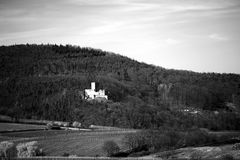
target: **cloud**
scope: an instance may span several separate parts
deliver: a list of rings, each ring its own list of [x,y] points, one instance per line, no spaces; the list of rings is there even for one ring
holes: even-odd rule
[[[86,35],[93,34],[104,34],[118,31],[119,30],[123,29],[124,25],[125,24],[121,22],[117,22],[109,23],[105,22],[105,24],[97,26],[91,27],[86,30],[84,30],[86,31],[82,33],[84,34],[88,34]]]
[[[170,45],[176,45],[181,43],[182,42],[176,39],[169,38],[165,40],[166,43]]]
[[[218,41],[226,41],[229,39],[227,37],[214,33],[215,34],[210,34],[208,37],[211,39]]]
[[[26,38],[35,37],[48,36],[52,34],[53,35],[59,32],[63,32],[58,28],[48,28],[46,29],[38,29],[27,31],[18,32],[14,33],[10,33],[2,34],[0,38],[0,41],[9,40],[22,39]]]
[[[148,62],[155,64],[167,63],[175,65],[178,63],[173,62],[171,56],[175,58],[177,53],[184,59],[189,59],[193,52],[202,56],[202,53],[211,54],[215,53],[224,55],[226,50],[236,54],[239,50],[239,36],[240,0],[172,0],[168,1],[164,0],[97,0],[43,0],[39,1],[29,0],[0,0],[0,44],[29,43],[54,43],[73,44],[93,47],[116,52]],[[223,45],[214,42],[224,42],[228,40],[230,42]],[[198,60],[199,65],[205,62],[205,57],[202,61]],[[162,62],[158,59],[165,59]],[[167,61],[164,57],[169,57]],[[157,57],[160,52],[161,56]],[[197,58],[192,57],[193,60]]]
[[[102,1],[98,0],[86,0],[88,1],[84,0],[69,0],[67,1],[66,2],[66,3],[80,5],[92,5],[96,6],[96,5],[100,6],[111,5],[120,5],[129,4],[128,0],[120,0],[116,1],[110,0],[106,0]]]
[[[177,5],[173,6],[169,6],[169,9],[175,12],[188,11],[200,10],[204,10],[213,9],[212,7],[204,5]]]

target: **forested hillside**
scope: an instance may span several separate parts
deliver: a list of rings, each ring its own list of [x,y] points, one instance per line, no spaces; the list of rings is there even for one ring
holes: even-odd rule
[[[78,120],[87,126],[91,124],[106,125],[135,128],[157,128],[162,126],[186,128],[195,126],[218,130],[223,129],[240,129],[240,118],[239,114],[240,106],[240,75],[234,74],[200,73],[186,71],[170,70],[159,67],[138,62],[123,56],[112,53],[90,48],[83,48],[75,46],[49,45],[26,45],[0,46],[0,114],[8,115],[17,118],[27,118],[70,121]],[[88,102],[82,99],[83,90],[90,87],[91,80],[97,82],[99,88],[105,89],[109,97],[110,101],[102,103],[94,102]],[[184,112],[186,108],[189,110],[198,111],[197,115]]]

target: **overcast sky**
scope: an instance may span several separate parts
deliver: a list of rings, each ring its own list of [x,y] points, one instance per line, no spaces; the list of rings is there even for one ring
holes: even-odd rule
[[[0,45],[7,45],[27,43],[37,43],[70,44],[103,49],[127,56],[136,60],[168,68],[190,70],[201,72],[240,73],[240,0],[0,0]]]

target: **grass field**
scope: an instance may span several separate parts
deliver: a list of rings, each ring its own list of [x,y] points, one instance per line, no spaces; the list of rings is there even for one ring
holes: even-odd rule
[[[66,153],[71,155],[84,156],[106,156],[102,149],[102,147],[105,141],[112,140],[116,142],[122,150],[124,147],[122,140],[125,135],[136,131],[131,130],[97,131],[88,132],[80,131],[76,131],[54,130],[43,130],[41,131],[30,131],[22,132],[0,133],[0,141],[8,140],[12,141],[16,144],[23,142],[34,141],[38,141],[39,145],[48,156],[60,156]],[[19,128],[23,128],[28,126],[22,125],[15,125]],[[12,125],[8,126],[5,128],[9,127],[11,130]]]
[[[125,135],[131,133],[136,132],[136,130],[128,130],[106,130],[84,131],[48,130],[30,131],[16,132],[0,133],[0,141],[8,140],[12,141],[16,144],[24,142],[34,141],[38,141],[40,146],[46,154],[48,156],[62,156],[65,152],[71,155],[84,156],[88,156],[92,157],[97,156],[106,156],[102,149],[102,147],[105,141],[112,140],[118,144],[122,150],[126,149],[122,141]],[[0,123],[1,130],[17,129],[21,130],[22,129],[32,129],[35,127],[40,128],[44,126],[33,125],[6,123]],[[228,139],[232,137],[240,137],[240,132],[228,132],[230,131],[222,132],[211,132],[207,131],[211,134],[217,135],[221,139]],[[222,152],[227,148],[221,148],[216,148]],[[194,151],[194,149],[192,150],[187,149],[187,151]],[[185,154],[185,150],[181,151]]]
[[[61,155],[65,152],[71,154],[81,156],[96,156],[96,155],[100,156],[104,156],[104,154],[102,150],[102,147],[105,141],[111,140],[115,141],[122,149],[124,147],[122,143],[122,139],[126,133],[122,132],[93,132],[91,133],[74,133],[62,134],[54,136],[43,138],[39,141],[45,151],[46,151],[47,155]]]
[[[29,130],[34,129],[32,130],[37,129],[43,129],[47,126],[43,125],[36,125],[26,124],[10,123],[0,123],[0,132],[5,131],[14,131],[25,130]]]

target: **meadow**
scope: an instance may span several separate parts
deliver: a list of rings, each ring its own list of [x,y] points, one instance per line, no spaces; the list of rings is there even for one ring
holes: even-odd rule
[[[36,125],[26,124],[10,123],[0,123],[0,132],[11,131],[15,131],[30,130],[35,130],[44,129],[47,127],[44,125]]]
[[[105,141],[113,140],[119,145],[122,150],[125,150],[122,141],[125,135],[130,133],[137,132],[134,130],[125,130],[103,131],[93,131],[89,132],[83,131],[56,130],[55,130],[42,130],[38,131],[28,131],[16,132],[0,133],[0,141],[8,140],[12,141],[16,144],[24,142],[34,141],[38,141],[40,147],[45,152],[47,156],[61,156],[64,154],[74,155],[81,156],[106,156],[102,149],[102,147]],[[15,125],[19,127],[22,125],[22,128],[26,127],[25,124],[17,124],[19,125]],[[13,127],[11,124],[9,128]],[[31,128],[32,124],[28,127]]]
[[[138,132],[138,130],[125,129],[121,129],[117,130],[115,127],[113,130],[100,130],[96,129],[91,131],[82,131],[60,130],[44,130],[28,131],[24,131],[26,128],[29,129],[43,127],[43,126],[32,125],[22,124],[4,123],[0,123],[1,131],[5,125],[5,129],[23,129],[23,131],[16,132],[10,132],[0,133],[0,141],[6,141],[4,140],[12,141],[16,145],[23,142],[36,141],[39,143],[39,147],[43,149],[44,153],[48,156],[57,157],[65,155],[74,155],[80,157],[105,157],[106,155],[102,148],[104,142],[112,140],[117,143],[122,151],[127,150],[126,145],[125,147],[123,139],[127,134]],[[235,131],[227,131],[215,132],[207,130],[205,131],[210,134],[210,136],[216,137],[216,141],[202,146],[188,147],[177,149],[173,152],[173,151],[166,152],[149,155],[149,158],[154,158],[165,157],[166,153],[168,156],[184,158],[180,156],[189,156],[197,150],[201,150],[202,154],[208,157],[215,157],[224,153],[230,153],[236,157],[238,157],[237,152],[232,150],[232,145],[238,142],[239,144],[240,133]],[[18,126],[15,128],[13,127]]]

